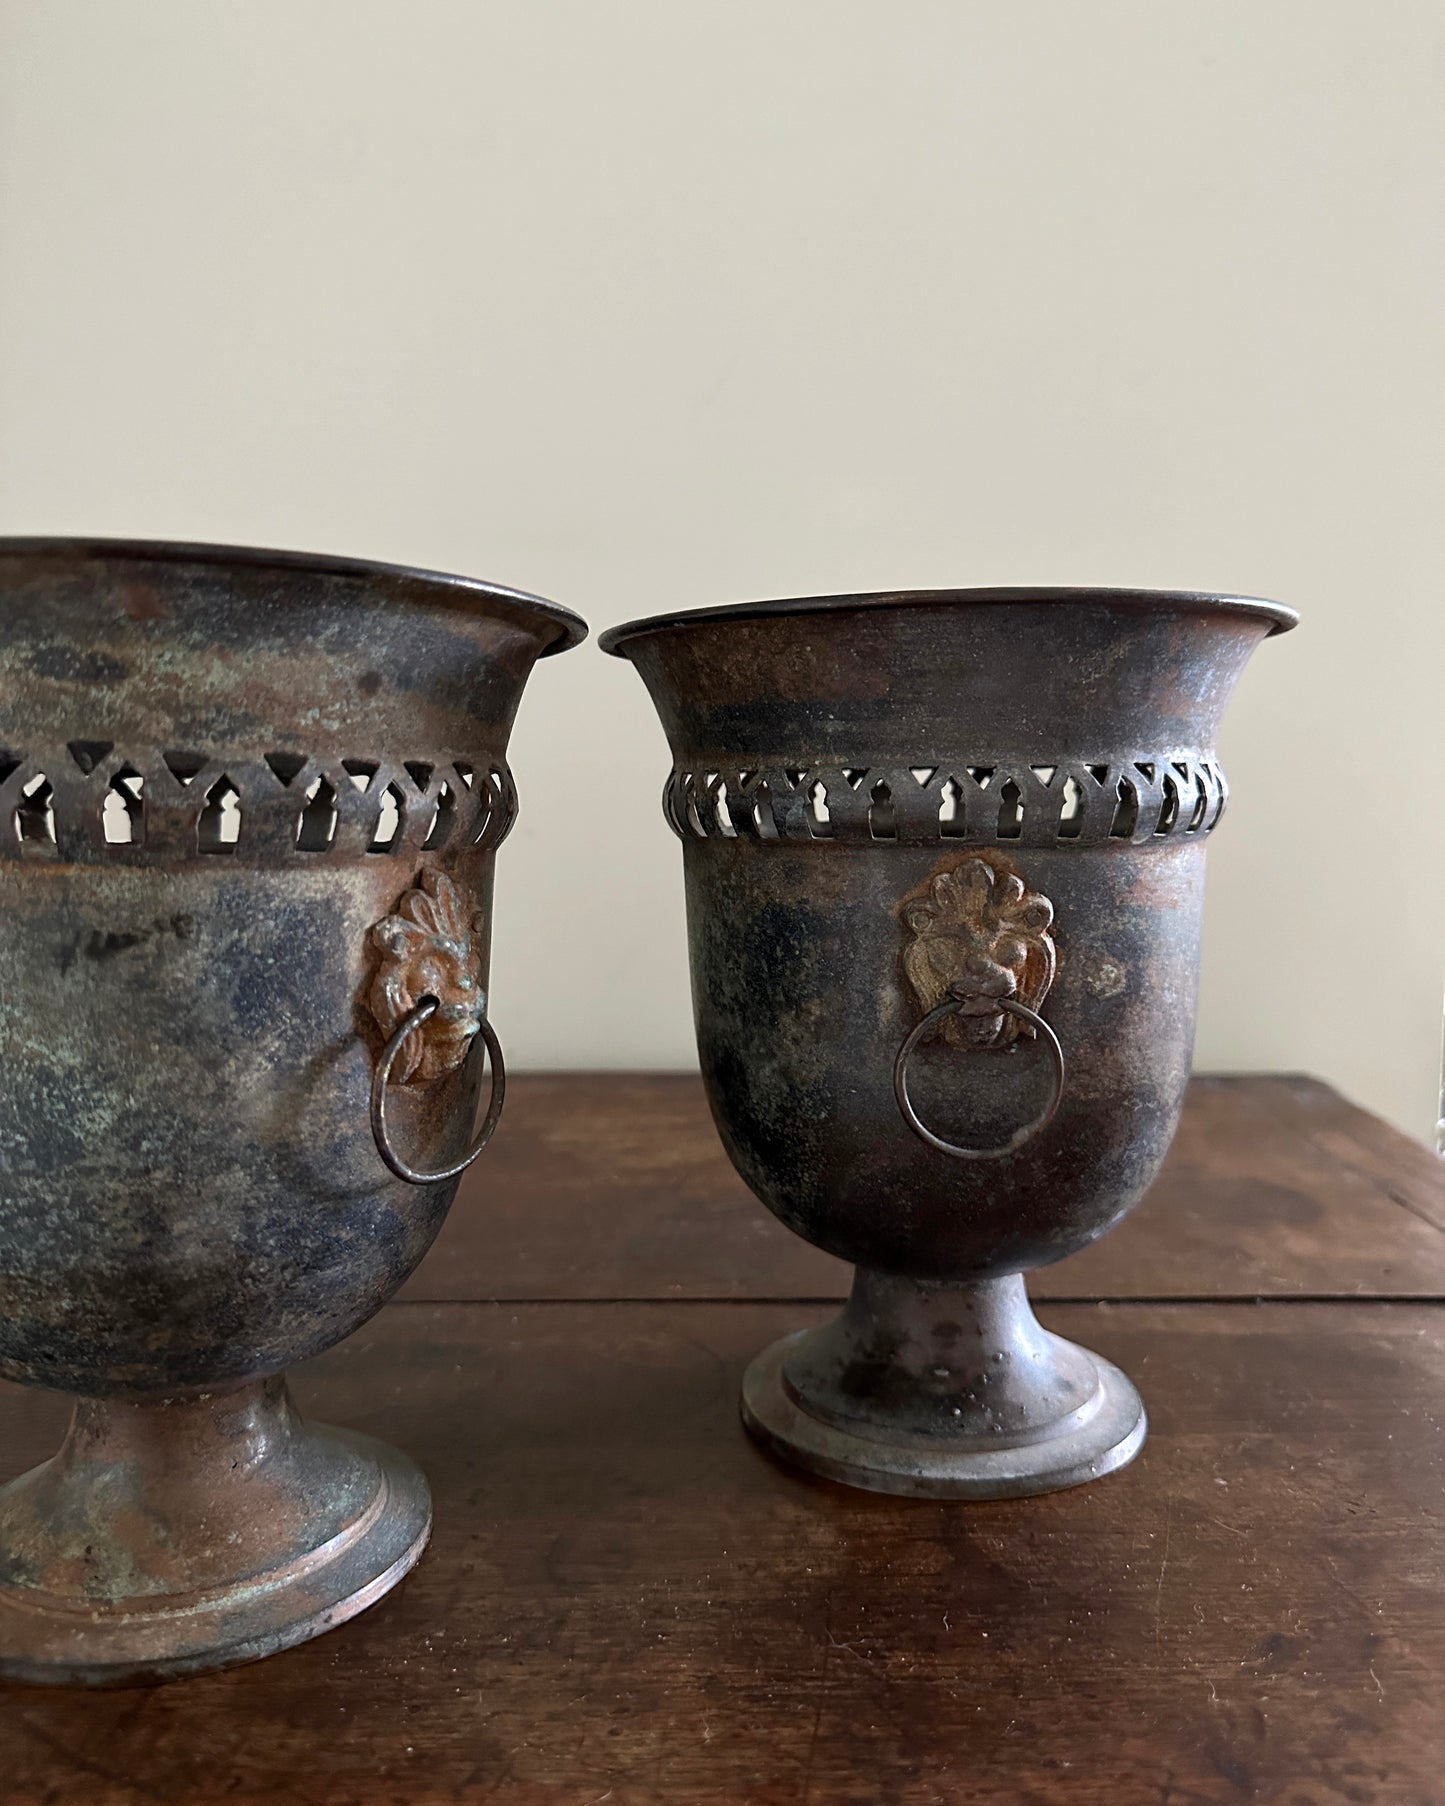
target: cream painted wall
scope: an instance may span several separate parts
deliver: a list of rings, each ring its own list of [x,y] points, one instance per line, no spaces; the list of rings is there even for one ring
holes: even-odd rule
[[[1445,17],[1436,0],[1138,0],[865,0],[12,0],[0,13],[0,530],[182,536],[343,551],[483,574],[556,596],[600,626],[637,612],[765,595],[913,584],[1101,582],[1244,588],[1298,605],[1303,628],[1262,648],[1237,697],[1222,748],[1236,800],[1214,845],[1198,1063],[1316,1071],[1419,1135],[1430,1131],[1437,1097],[1445,879],[1441,500],[1445,439]],[[513,745],[526,814],[500,865],[494,1012],[518,1066],[691,1064],[679,859],[657,809],[666,748],[635,674],[589,648],[540,668]]]

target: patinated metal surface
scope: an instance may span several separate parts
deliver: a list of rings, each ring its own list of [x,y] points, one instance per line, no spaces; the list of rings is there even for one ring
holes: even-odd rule
[[[254,1659],[340,1624],[380,1598],[420,1558],[432,1524],[430,1492],[420,1469],[397,1449],[350,1432],[308,1422],[297,1413],[279,1376],[210,1394],[81,1401],[59,1454],[0,1492],[6,1580],[0,1588],[0,1643],[8,1679],[100,1685],[172,1677]]]
[[[425,1535],[425,1487],[400,1458],[358,1454],[326,1432],[324,1460],[261,1381],[342,1338],[389,1297],[429,1247],[451,1200],[455,1181],[416,1188],[386,1170],[368,1122],[373,1064],[392,1027],[397,937],[378,925],[418,917],[417,894],[443,910],[433,962],[454,955],[447,993],[391,1102],[398,1133],[422,1165],[444,1166],[465,1146],[482,1063],[464,1059],[484,1007],[493,858],[516,810],[505,745],[535,658],[581,637],[576,617],[514,591],[420,572],[286,554],[130,543],[0,541],[0,912],[0,1374],[85,1398],[63,1460],[0,1493],[0,1672],[97,1679],[179,1670],[291,1642],[368,1589]],[[196,1485],[220,1487],[203,1518],[266,1524],[215,1557],[195,1546]],[[296,1567],[294,1613],[280,1588],[238,1620],[227,1582],[275,1581],[288,1562]],[[327,1515],[354,1479],[378,1524],[359,1544]],[[235,1466],[185,1455],[182,1422],[251,1449]],[[37,1627],[59,1599],[95,1615],[78,1645]],[[187,1608],[151,1599],[202,1591],[227,1622],[210,1636]],[[303,1577],[319,1543],[330,1544],[328,1578]],[[144,1505],[145,1539],[121,1521]],[[464,918],[466,950],[441,945]]]
[[[676,761],[663,808],[683,843],[695,1009],[704,1080],[723,1142],[743,1178],[787,1225],[859,1269],[853,1300],[840,1323],[762,1358],[745,1387],[745,1416],[765,1441],[818,1470],[883,1489],[955,1493],[1045,1490],[1121,1464],[1143,1436],[1143,1406],[1119,1372],[1037,1330],[1017,1275],[1083,1247],[1130,1209],[1156,1172],[1176,1127],[1192,1046],[1205,844],[1227,796],[1214,748],[1219,716],[1257,642],[1296,618],[1277,604],[1195,594],[1109,591],[965,591],[831,598],[662,617],[612,630],[601,643],[637,664],[662,718]],[[924,1136],[902,1111],[894,1074],[912,1033],[951,997],[936,1031],[909,1049],[907,1081]],[[1030,997],[1062,1057],[1032,1028]],[[963,1149],[1007,1158],[949,1159]]]

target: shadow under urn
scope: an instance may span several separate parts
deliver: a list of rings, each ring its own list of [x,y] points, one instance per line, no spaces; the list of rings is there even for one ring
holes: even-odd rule
[[[309,555],[139,542],[0,540],[0,910],[0,1375],[75,1396],[73,1421],[58,1456],[0,1490],[0,1674],[13,1679],[104,1684],[162,1678],[263,1656],[340,1623],[379,1598],[417,1561],[431,1528],[427,1482],[409,1458],[366,1436],[307,1422],[290,1403],[281,1370],[337,1343],[389,1299],[425,1253],[501,1106],[504,1073],[486,1002],[493,857],[517,810],[505,747],[533,662],[584,637],[583,623],[548,602],[465,578]],[[481,1132],[467,1145],[486,1062],[492,1056],[492,1092]]]
[[[856,1267],[851,1297],[837,1320],[764,1349],[746,1372],[741,1410],[749,1430],[776,1455],[840,1482],[892,1493],[983,1498],[1039,1493],[1095,1478],[1129,1462],[1145,1437],[1145,1409],[1131,1380],[1101,1357],[1043,1330],[1031,1311],[1022,1274],[1077,1250],[1116,1224],[1154,1178],[1177,1126],[1192,1052],[1206,840],[1222,814],[1227,788],[1213,748],[1222,711],[1254,646],[1297,620],[1273,602],[1183,592],[1010,589],[886,593],[760,603],[651,618],[610,630],[600,646],[635,663],[657,707],[675,759],[663,811],[682,843],[693,994],[702,1076],[722,1142],[742,1178],[785,1225]]]

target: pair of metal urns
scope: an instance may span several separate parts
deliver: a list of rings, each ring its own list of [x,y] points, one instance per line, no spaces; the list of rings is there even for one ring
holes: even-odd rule
[[[421,1555],[432,1516],[422,1473],[393,1448],[300,1417],[281,1374],[347,1335],[388,1300],[424,1255],[502,1108],[504,1065],[486,1002],[493,859],[517,812],[506,742],[533,662],[582,640],[584,623],[544,600],[464,578],[322,557],[141,542],[5,540],[0,554],[0,1377],[74,1395],[74,1421],[57,1457],[0,1489],[0,1675],[108,1684],[190,1673],[270,1653],[343,1621],[383,1595]],[[1141,1196],[1171,1142],[1190,1066],[1205,843],[1226,801],[1213,743],[1222,709],[1255,643],[1296,618],[1274,603],[1190,593],[1015,589],[856,595],[712,609],[631,623],[601,642],[640,668],[676,758],[663,809],[683,845],[698,1044],[707,1092],[728,1155],[786,1225],[858,1267],[852,1297],[836,1321],[764,1350],[743,1381],[746,1425],[777,1454],[836,1481],[910,1495],[999,1498],[1079,1483],[1127,1463],[1145,1435],[1143,1404],[1119,1369],[1037,1325],[1021,1277],[1105,1232]],[[490,1103],[468,1147],[486,1062]]]

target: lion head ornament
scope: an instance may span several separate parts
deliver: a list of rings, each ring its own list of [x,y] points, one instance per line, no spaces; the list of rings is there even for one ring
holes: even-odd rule
[[[430,1021],[407,1038],[396,1055],[395,1072],[398,1083],[427,1082],[457,1068],[465,1058],[486,1007],[480,947],[474,913],[455,884],[442,872],[429,870],[400,899],[396,911],[371,929],[371,941],[381,956],[369,993],[369,1006],[383,1037],[389,1036],[424,997],[435,996],[440,1007]]]
[[[902,916],[910,937],[903,953],[904,971],[925,1014],[954,996],[962,1006],[940,1026],[943,1037],[959,1047],[1006,1049],[1021,1037],[1033,1038],[1034,1026],[991,1002],[1005,996],[1037,1011],[1050,988],[1056,971],[1056,952],[1050,932],[1054,911],[1048,897],[1028,890],[1018,875],[997,872],[984,858],[973,856],[932,880],[927,896],[907,903]]]

